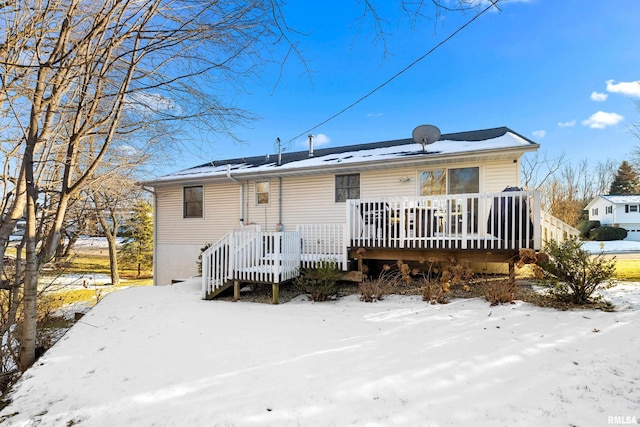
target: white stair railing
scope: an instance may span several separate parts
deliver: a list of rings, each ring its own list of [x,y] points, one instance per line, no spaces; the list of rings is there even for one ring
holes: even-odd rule
[[[202,280],[203,298],[207,299],[231,281],[236,280],[243,282],[270,283],[277,284],[297,276],[300,265],[300,234],[296,232],[232,231],[202,253]]]
[[[542,239],[543,242],[547,242],[551,240],[554,240],[560,243],[570,239],[579,239],[580,235],[580,231],[559,219],[544,211],[541,211],[541,217]]]

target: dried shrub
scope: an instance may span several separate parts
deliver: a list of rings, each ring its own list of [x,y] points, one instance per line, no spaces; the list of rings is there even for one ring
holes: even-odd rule
[[[412,271],[408,265],[399,259],[394,267],[385,263],[381,272],[377,278],[373,279],[366,279],[361,282],[359,286],[360,300],[366,302],[372,302],[382,300],[384,296],[390,293],[396,288],[403,283],[413,282]]]
[[[448,302],[444,295],[445,289],[439,282],[435,282],[422,278],[421,280],[422,300],[435,304],[439,303],[444,304]]]
[[[383,283],[377,280],[365,280],[359,284],[358,289],[359,294],[360,292],[360,300],[366,302],[372,302],[382,300],[388,292]]]
[[[442,303],[440,304],[448,303],[448,296],[453,286],[459,286],[466,290],[469,290],[469,282],[473,279],[474,275],[473,269],[466,267],[459,263],[457,259],[451,257],[449,260],[450,264],[441,270],[435,266],[435,260],[429,260],[429,268],[421,280],[422,297],[423,301],[427,301],[433,304]]]
[[[515,281],[510,279],[502,279],[495,281],[487,281],[483,286],[483,293],[486,300],[491,303],[491,306],[507,303],[512,303],[515,298],[516,288]]]

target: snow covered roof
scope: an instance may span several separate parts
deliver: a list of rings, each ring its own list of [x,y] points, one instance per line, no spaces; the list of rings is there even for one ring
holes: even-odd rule
[[[426,164],[448,161],[468,161],[474,156],[488,156],[500,153],[520,153],[537,149],[539,145],[505,127],[445,134],[436,142],[427,146],[425,150],[411,139],[405,139],[338,147],[315,149],[312,158],[307,151],[283,153],[279,165],[277,154],[214,161],[160,177],[144,184],[151,186],[182,182],[236,178],[243,179],[265,176],[299,175],[337,170],[343,171],[387,167],[393,164],[406,165],[414,163]]]
[[[640,204],[640,195],[603,195],[601,197],[612,203],[617,204],[632,204],[636,203]]]

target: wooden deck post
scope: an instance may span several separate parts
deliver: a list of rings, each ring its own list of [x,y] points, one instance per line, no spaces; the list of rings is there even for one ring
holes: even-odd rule
[[[272,303],[275,304],[279,304],[279,284],[275,283],[273,283],[272,286]]]
[[[234,291],[233,302],[237,302],[239,300],[240,292],[239,280],[234,280],[233,285]]]

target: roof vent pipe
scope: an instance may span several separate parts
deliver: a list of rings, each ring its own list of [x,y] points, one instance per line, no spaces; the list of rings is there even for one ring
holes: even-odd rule
[[[314,135],[310,134],[308,135],[309,141],[309,157],[313,157],[314,156],[314,152],[313,143]]]

